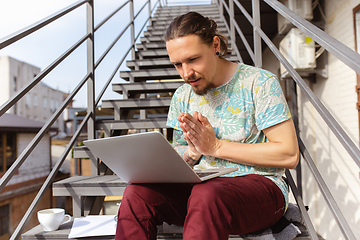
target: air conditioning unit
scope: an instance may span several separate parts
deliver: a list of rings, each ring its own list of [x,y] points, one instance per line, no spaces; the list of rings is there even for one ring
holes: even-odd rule
[[[279,0],[281,3],[300,16],[309,21],[313,19],[312,2],[312,0]],[[283,34],[284,35],[289,31],[292,26],[292,24],[285,18],[282,15],[278,14],[278,30],[279,34]]]
[[[315,43],[312,38],[307,36],[300,30],[296,28],[292,28],[288,33],[282,40],[279,47],[281,53],[289,62],[295,70],[312,70],[316,68],[315,47]],[[280,70],[282,77],[288,77],[289,75],[281,63],[280,65]]]

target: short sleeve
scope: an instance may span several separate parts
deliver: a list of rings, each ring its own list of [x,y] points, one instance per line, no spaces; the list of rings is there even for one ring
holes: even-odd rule
[[[259,87],[257,91],[254,99],[255,109],[255,119],[258,130],[262,130],[292,118],[285,98],[278,79],[274,76],[272,76]]]
[[[177,130],[181,129],[179,121],[177,119],[181,112],[187,112],[188,104],[186,101],[188,93],[186,85],[183,85],[175,91],[175,92],[170,103],[167,120],[167,126],[168,126]]]

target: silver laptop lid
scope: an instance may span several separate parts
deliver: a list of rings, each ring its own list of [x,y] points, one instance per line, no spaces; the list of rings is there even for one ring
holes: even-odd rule
[[[130,183],[171,183],[192,182],[194,183],[199,182],[237,170],[237,168],[233,169],[216,169],[219,173],[200,179],[186,162],[179,155],[161,133],[157,132],[146,132],[144,133],[133,134],[127,135],[98,139],[84,141],[84,143],[94,155],[104,162],[109,168],[123,180]]]

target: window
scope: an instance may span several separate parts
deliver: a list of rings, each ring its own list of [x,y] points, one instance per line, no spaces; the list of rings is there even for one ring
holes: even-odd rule
[[[33,105],[36,106],[38,105],[38,99],[37,94],[34,94],[33,99]]]
[[[7,239],[11,238],[10,237],[9,225],[10,219],[10,206],[9,204],[5,204],[7,205],[0,206],[0,240]]]
[[[13,77],[13,91],[16,92],[17,90],[17,78],[15,77]]]
[[[55,106],[54,101],[52,98],[50,101],[50,109],[51,111],[55,111]]]
[[[6,132],[1,132],[0,135],[0,172],[6,172],[7,169],[9,169],[16,159],[16,133]]]
[[[28,94],[26,96],[26,105],[27,107],[31,107],[31,96],[32,95]]]
[[[46,109],[47,107],[47,99],[45,96],[43,99],[43,108]]]

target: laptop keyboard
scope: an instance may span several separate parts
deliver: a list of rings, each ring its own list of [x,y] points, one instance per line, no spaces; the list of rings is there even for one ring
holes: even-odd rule
[[[219,173],[214,171],[209,172],[205,172],[201,171],[203,172],[196,172],[197,175],[201,178],[209,175]]]

